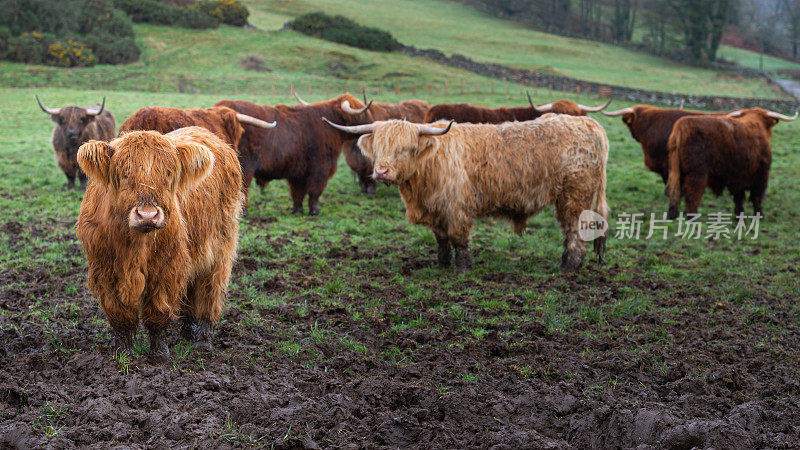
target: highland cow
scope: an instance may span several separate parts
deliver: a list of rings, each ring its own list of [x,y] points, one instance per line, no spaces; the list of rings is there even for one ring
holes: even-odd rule
[[[90,179],[80,210],[76,228],[89,264],[88,284],[94,296],[98,298],[111,326],[117,349],[132,351],[132,339],[140,319],[149,334],[151,356],[160,359],[168,357],[169,351],[163,337],[164,330],[177,315],[182,318],[182,336],[209,347],[212,327],[221,315],[238,239],[238,219],[242,209],[241,172],[236,152],[216,135],[201,127],[187,127],[165,134],[154,131],[131,131],[109,142],[91,141],[81,146],[78,155],[78,163]]]
[[[337,121],[351,125],[373,122],[369,109],[349,93],[330,100],[304,105],[293,106],[279,105],[272,107],[245,101],[222,100],[215,105],[229,107],[240,113],[266,121],[277,121],[281,126],[269,131],[254,128],[246,129],[240,141],[239,151],[245,191],[253,178],[262,186],[275,179],[287,179],[293,205],[292,213],[303,213],[303,200],[308,197],[309,215],[316,215],[320,213],[319,199],[329,180],[335,173],[338,159],[344,144],[353,138],[348,134],[338,131],[322,123],[321,116],[334,117]]]
[[[477,124],[423,125],[395,120],[357,126],[330,125],[346,132],[362,135],[357,144],[375,163],[374,176],[376,180],[398,185],[409,222],[424,225],[432,229],[439,246],[438,261],[441,267],[451,263],[451,247],[455,246],[457,271],[467,270],[472,264],[468,248],[474,218],[489,216],[503,217],[511,220],[518,234],[525,228],[528,218],[552,204],[565,238],[561,266],[572,271],[582,264],[586,244],[578,235],[579,219],[582,212],[590,209],[607,219],[606,188],[606,167],[609,145],[604,129],[591,118],[549,114],[535,121],[503,123],[499,125]],[[605,245],[605,233],[593,242],[598,256],[602,261]]]
[[[468,104],[439,104],[430,108],[423,123],[431,123],[441,120],[453,120],[459,123],[482,123],[497,124],[510,121],[525,121],[534,120],[548,113],[564,114],[575,116],[585,116],[590,112],[599,112],[606,108],[611,102],[610,100],[602,106],[590,107],[566,100],[562,100],[542,105],[535,105],[528,93],[529,107],[512,107],[490,108]]]
[[[42,111],[50,115],[52,121],[57,124],[52,135],[52,144],[55,152],[56,162],[67,178],[66,188],[74,189],[76,175],[79,180],[81,188],[85,189],[87,181],[86,175],[80,168],[77,161],[77,153],[81,144],[90,140],[108,141],[114,138],[116,128],[115,119],[112,113],[105,109],[105,97],[101,105],[94,105],[83,108],[75,106],[70,106],[59,108],[49,108],[43,105],[37,95],[36,99]]]
[[[773,127],[781,121],[794,121],[798,116],[791,117],[759,108],[732,111],[723,117],[685,117],[676,122],[669,140],[669,173],[666,190],[669,196],[668,218],[673,219],[677,217],[681,198],[685,198],[686,213],[695,214],[707,186],[717,197],[727,188],[734,198],[736,217],[742,213],[746,191],[750,191],[750,198],[756,215],[764,216],[762,204],[767,188],[772,157],[770,143]]]

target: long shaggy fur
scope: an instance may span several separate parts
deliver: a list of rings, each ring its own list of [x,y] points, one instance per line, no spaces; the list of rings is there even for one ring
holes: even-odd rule
[[[165,328],[175,316],[182,315],[214,324],[220,317],[238,240],[238,219],[242,208],[241,172],[235,151],[218,137],[203,128],[190,127],[163,134],[153,131],[135,131],[124,134],[109,143],[92,141],[79,148],[78,161],[91,178],[80,209],[76,230],[89,264],[88,284],[94,296],[98,298],[112,327],[117,331],[128,336],[137,329],[140,315],[145,328],[152,333]],[[129,228],[127,217],[132,208],[144,205],[163,207],[166,223],[164,228],[145,233]]]
[[[388,169],[394,183],[398,184],[406,209],[406,217],[410,222],[431,227],[440,244],[440,254],[446,259],[449,252],[441,249],[452,243],[457,251],[467,249],[474,218],[488,216],[504,217],[512,221],[516,232],[523,231],[528,218],[551,204],[565,236],[564,266],[571,269],[579,266],[585,253],[585,243],[578,237],[578,218],[583,210],[593,209],[606,218],[608,211],[605,195],[606,165],[609,147],[605,131],[595,120],[585,117],[548,114],[536,121],[510,122],[499,125],[454,124],[450,132],[442,136],[418,136],[415,125],[401,121],[380,122],[374,133],[363,136],[358,145],[374,160],[376,165]]]
[[[239,142],[244,131],[244,127],[236,117],[236,111],[225,107],[214,107],[203,109],[189,109],[185,110],[176,108],[156,106],[151,106],[140,109],[125,121],[120,127],[119,134],[138,130],[142,131],[149,130],[157,131],[163,134],[185,127],[198,126],[207,129],[222,139],[237,151]]]
[[[67,178],[69,187],[73,187],[77,176],[84,187],[86,183],[86,175],[80,168],[77,161],[77,153],[80,145],[91,140],[109,141],[115,137],[116,125],[114,116],[108,109],[104,109],[101,113],[93,118],[86,113],[86,109],[99,109],[101,105],[94,105],[83,108],[72,106],[61,108],[60,114],[50,116],[57,125],[52,134],[52,143],[57,164]],[[79,131],[79,137],[73,140],[68,137],[66,131],[71,128]]]
[[[669,141],[669,175],[667,185],[669,200],[669,218],[677,217],[681,199],[685,197],[687,213],[696,213],[707,186],[717,197],[727,188],[734,198],[735,214],[742,213],[745,194],[748,190],[755,212],[763,214],[762,203],[767,187],[772,157],[770,142],[772,135],[772,127],[779,121],[768,116],[765,110],[753,107],[736,118],[718,117],[685,117],[676,122]]]
[[[371,123],[373,119],[370,111],[354,116],[343,111],[340,104],[347,100],[352,108],[359,109],[365,105],[348,93],[332,99],[307,105],[288,106],[280,105],[272,107],[245,101],[222,100],[215,105],[228,107],[240,113],[270,122],[277,121],[279,125],[273,129],[267,130],[248,127],[243,134],[239,147],[245,193],[254,177],[261,186],[275,179],[286,179],[289,184],[293,205],[293,212],[302,212],[303,199],[308,196],[310,214],[317,214],[319,210],[318,200],[329,180],[336,171],[338,158],[346,141],[352,140],[352,136],[334,129],[323,122],[322,117],[348,125]]]

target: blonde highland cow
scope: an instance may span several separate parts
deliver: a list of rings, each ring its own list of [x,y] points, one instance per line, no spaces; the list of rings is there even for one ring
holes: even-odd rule
[[[451,259],[451,247],[455,246],[457,271],[467,270],[472,264],[468,248],[474,218],[489,216],[505,217],[511,220],[517,233],[522,233],[529,217],[552,205],[565,237],[561,267],[571,271],[581,266],[587,245],[579,236],[579,217],[584,210],[592,210],[607,219],[606,186],[606,167],[609,145],[604,129],[592,118],[548,114],[537,120],[498,124],[446,124],[421,125],[399,120],[392,120],[357,126],[331,125],[343,131],[362,135],[357,143],[363,152],[374,161],[374,179],[398,185],[409,222],[431,227],[439,246],[439,266],[449,266]],[[593,244],[602,262],[606,236],[604,232]]]

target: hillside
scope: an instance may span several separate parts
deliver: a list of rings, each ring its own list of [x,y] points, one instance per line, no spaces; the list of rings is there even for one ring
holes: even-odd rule
[[[389,2],[363,2],[356,0],[343,0],[334,2],[323,0],[246,0],[252,12],[251,21],[258,27],[274,28],[296,15],[317,10],[341,14],[344,10],[348,16],[362,23],[391,31],[401,42],[424,48],[436,48],[447,53],[461,53],[474,59],[563,75],[591,81],[669,92],[724,95],[746,97],[784,97],[783,93],[763,81],[723,75],[716,71],[690,67],[647,54],[597,42],[562,37],[533,30],[512,22],[487,16],[476,10],[456,2],[417,0],[400,0]]]
[[[470,90],[491,91],[493,81],[465,71],[447,68],[424,59],[367,51],[319,40],[290,31],[280,31],[284,23],[299,14],[317,10],[346,14],[358,21],[390,31],[402,42],[424,48],[437,48],[447,53],[461,53],[480,61],[488,61],[599,82],[672,92],[774,98],[785,97],[782,92],[763,81],[723,75],[713,71],[690,68],[648,55],[604,44],[560,37],[530,30],[510,22],[487,17],[469,7],[445,1],[404,0],[393,2],[370,2],[366,4],[352,0],[333,2],[306,0],[288,2],[275,0],[246,0],[251,12],[250,22],[258,29],[245,29],[223,26],[218,29],[201,31],[139,24],[135,25],[137,40],[143,50],[141,60],[129,65],[67,69],[0,62],[0,85],[17,87],[40,86],[114,90],[142,90],[154,92],[223,93],[229,97],[235,94],[261,95],[274,90],[289,102],[288,85],[295,82],[308,97],[307,84],[313,84],[312,100],[346,88],[354,92],[362,82],[388,90],[399,84],[408,97],[414,94],[415,86],[426,92],[428,82],[442,89],[446,81],[451,87],[449,95],[456,94],[455,86],[465,86]],[[262,58],[267,71],[244,70],[239,61],[254,55]],[[501,82],[494,82],[497,89],[504,89]]]

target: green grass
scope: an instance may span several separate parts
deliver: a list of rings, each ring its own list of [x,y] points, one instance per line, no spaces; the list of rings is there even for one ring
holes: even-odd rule
[[[742,66],[757,69],[761,69],[761,54],[740,48],[722,45],[718,52],[718,57],[735,63]],[[763,70],[767,72],[774,73],[782,69],[792,69],[796,70],[800,69],[800,64],[764,54],[763,59]]]
[[[530,29],[516,23],[491,17],[455,1],[407,0],[363,2],[359,0],[297,0],[289,2],[278,0],[250,0],[245,2],[253,13],[252,22],[258,26],[269,29],[280,26],[294,16],[317,10],[333,14],[344,14],[361,23],[389,31],[401,42],[423,48],[435,48],[447,53],[460,53],[481,61],[487,61],[567,76],[597,82],[670,92],[753,97],[783,97],[782,92],[760,80],[726,76],[715,71],[691,67],[647,54],[608,44],[562,37]]]
[[[231,97],[235,94],[259,101],[268,97],[278,102],[294,102],[289,95],[289,85],[295,82],[299,92],[313,100],[326,98],[346,88],[355,92],[363,82],[375,93],[391,91],[399,83],[406,97],[425,95],[430,84],[441,91],[447,81],[451,95],[461,90],[475,91],[475,85],[483,92],[504,90],[504,84],[466,71],[443,67],[426,59],[406,57],[399,53],[372,52],[320,40],[279,28],[292,17],[309,11],[322,10],[333,13],[343,13],[360,22],[390,31],[402,42],[425,48],[437,48],[448,54],[461,53],[480,61],[487,61],[604,83],[671,92],[771,98],[784,97],[782,92],[762,80],[734,77],[714,71],[689,67],[646,54],[606,44],[561,37],[528,29],[515,23],[489,17],[457,2],[424,0],[365,2],[354,0],[329,1],[319,0],[250,0],[251,21],[258,29],[247,29],[225,26],[212,30],[191,30],[142,24],[135,25],[137,40],[143,52],[140,60],[132,64],[116,66],[102,65],[90,68],[63,69],[6,62],[0,62],[0,82],[3,86],[30,87],[40,86],[122,91],[178,92]],[[239,60],[252,55],[262,57],[270,72],[254,72],[240,67]]]

